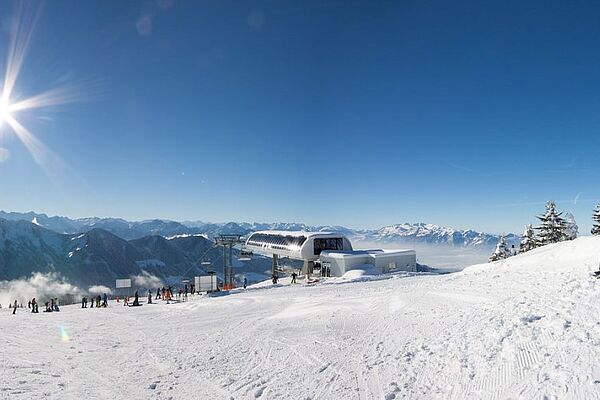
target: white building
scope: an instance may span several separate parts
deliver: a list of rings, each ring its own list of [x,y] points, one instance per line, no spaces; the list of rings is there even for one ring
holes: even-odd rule
[[[400,250],[386,251],[379,249],[374,250],[340,251],[323,251],[320,256],[321,267],[331,276],[342,276],[348,271],[367,265],[374,267],[380,273],[386,273],[398,271],[416,271],[416,254],[414,250]]]
[[[393,251],[375,250],[354,250],[348,238],[341,234],[328,232],[270,231],[260,231],[251,234],[245,242],[245,250],[273,257],[273,273],[275,273],[279,257],[286,257],[291,259],[304,261],[303,273],[311,274],[316,263],[325,267],[321,271],[328,271],[329,276],[341,276],[346,272],[358,266],[367,264],[373,266],[381,273],[385,273],[393,271],[416,271],[416,254],[414,250],[397,250]]]

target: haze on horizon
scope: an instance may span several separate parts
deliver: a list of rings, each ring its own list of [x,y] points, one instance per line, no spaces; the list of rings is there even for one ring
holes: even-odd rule
[[[594,50],[600,41],[599,4],[591,2],[570,3],[557,1],[505,2],[484,5],[477,1],[447,2],[286,1],[212,2],[169,0],[83,2],[68,0],[57,2],[30,2],[24,11],[15,0],[0,3],[0,77],[5,75],[12,35],[18,25],[33,34],[10,100],[17,101],[68,85],[78,91],[62,103],[13,113],[48,151],[34,155],[4,122],[0,127],[0,210],[33,211],[72,217],[111,216],[133,220],[163,218],[178,220],[288,222],[370,228],[405,222],[425,222],[489,232],[520,232],[542,212],[546,201],[553,198],[560,209],[574,213],[582,235],[590,231],[592,210],[600,200],[596,159],[600,138],[600,82],[596,69],[600,56]]]

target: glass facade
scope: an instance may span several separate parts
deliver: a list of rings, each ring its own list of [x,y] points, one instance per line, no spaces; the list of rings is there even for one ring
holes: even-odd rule
[[[315,238],[314,241],[314,255],[320,255],[321,252],[325,250],[344,250],[343,245],[343,238]]]

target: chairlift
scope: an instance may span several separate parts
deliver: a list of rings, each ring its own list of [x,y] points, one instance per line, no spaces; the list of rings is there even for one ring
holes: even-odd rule
[[[201,262],[201,265],[210,265],[212,264],[210,260],[208,258],[204,258]]]
[[[242,249],[239,254],[237,258],[240,261],[248,261],[252,259],[253,253],[254,252],[250,251]]]

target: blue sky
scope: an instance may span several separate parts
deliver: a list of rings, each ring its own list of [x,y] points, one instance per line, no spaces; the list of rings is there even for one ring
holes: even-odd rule
[[[600,52],[599,2],[357,1],[109,1],[87,2],[67,0],[44,3],[14,93],[24,98],[64,83],[79,86],[82,101],[17,114],[18,119],[65,164],[41,167],[4,123],[0,144],[11,156],[0,163],[0,210],[34,211],[71,216],[116,216],[131,219],[159,218],[208,220],[285,221],[367,227],[418,221],[497,232],[521,231],[551,198],[562,208],[574,213],[582,231],[589,231],[591,211],[600,198],[598,155],[600,140]],[[1,3],[0,64],[5,64],[13,2]]]

